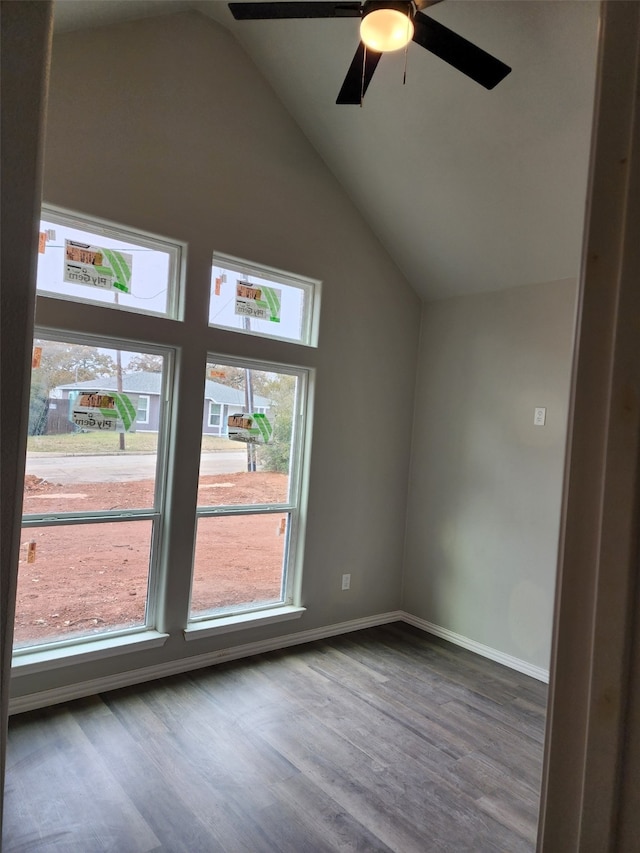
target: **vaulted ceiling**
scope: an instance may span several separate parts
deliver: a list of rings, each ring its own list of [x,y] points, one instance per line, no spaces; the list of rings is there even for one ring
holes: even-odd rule
[[[336,105],[335,99],[358,42],[358,19],[318,19],[236,22],[224,2],[202,0],[56,0],[56,29],[64,31],[193,8],[220,23],[239,41],[344,188],[412,286],[425,299],[492,290],[571,277],[578,274],[586,192],[594,91],[599,3],[588,0],[447,0],[427,10],[427,14],[513,67],[512,73],[490,92],[415,44],[409,46],[406,86],[402,84],[404,52],[383,56],[361,107]]]

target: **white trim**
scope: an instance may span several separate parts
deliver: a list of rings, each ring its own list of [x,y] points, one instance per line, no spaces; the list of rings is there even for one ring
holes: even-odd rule
[[[375,626],[403,620],[404,615],[400,610],[386,613],[260,641],[217,650],[185,658],[176,659],[155,665],[34,693],[10,699],[9,714],[15,714],[50,706],[95,694],[211,666],[217,664],[277,650]]]
[[[10,699],[9,714],[16,714],[73,700],[107,691],[150,681],[226,662],[286,648],[368,628],[400,621],[404,622],[503,665],[546,683],[549,677],[548,671],[402,611],[398,610],[255,642],[217,650],[185,658],[181,658],[154,665],[25,695]],[[60,661],[41,666],[42,669],[63,665],[69,661]],[[152,645],[163,645],[168,635],[157,634],[158,641]],[[104,655],[96,654],[93,659],[109,655],[106,651]],[[122,648],[114,648],[114,653],[126,650]],[[27,667],[20,667],[20,673],[24,673]],[[151,647],[147,639],[144,649]],[[139,642],[143,636],[149,635],[136,635]]]
[[[85,641],[79,640],[70,645],[30,651],[26,649],[17,650],[14,654],[12,664],[12,676],[33,674],[70,665],[82,664],[125,653],[140,651],[163,646],[168,638],[168,634],[149,629],[115,637],[111,637],[103,635],[98,639]]]
[[[637,323],[640,311],[638,226],[640,212],[640,3],[601,2],[600,6],[595,108],[588,184],[567,443],[552,650],[550,697],[547,718],[537,850],[543,853],[639,849],[638,772],[640,768],[638,655],[640,632],[637,616],[638,566],[639,431],[640,356]]]
[[[288,605],[282,605],[267,609],[230,615],[223,617],[191,621],[183,632],[186,641],[196,640],[231,632],[235,630],[300,618],[307,608]]]
[[[403,621],[428,633],[446,640],[453,644],[469,650],[481,656],[499,663],[509,668],[523,673],[535,679],[545,683],[549,683],[549,670],[529,663],[447,629],[404,612],[402,616]]]

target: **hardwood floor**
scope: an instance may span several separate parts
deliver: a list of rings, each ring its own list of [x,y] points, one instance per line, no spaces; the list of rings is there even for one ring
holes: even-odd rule
[[[4,852],[59,851],[66,853],[193,853],[222,851],[256,853],[322,853],[326,851],[395,851],[399,853],[529,853],[534,851],[547,686],[399,623],[247,659],[14,717],[10,724],[4,840]]]

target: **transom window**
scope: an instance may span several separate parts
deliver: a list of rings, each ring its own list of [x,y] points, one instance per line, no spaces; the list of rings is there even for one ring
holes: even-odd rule
[[[213,259],[209,316],[210,325],[240,331],[244,333],[292,341],[313,346],[317,346],[320,282],[256,265],[216,252]]]
[[[44,208],[40,226],[37,283],[37,292],[77,302],[96,303],[123,310],[177,317],[180,300],[178,280],[182,252],[180,245],[127,229],[50,208]]]

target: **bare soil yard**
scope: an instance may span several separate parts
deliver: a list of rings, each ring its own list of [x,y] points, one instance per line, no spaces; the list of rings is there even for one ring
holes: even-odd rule
[[[16,646],[31,645],[42,640],[99,633],[110,629],[144,624],[151,531],[151,521],[136,521],[24,528],[21,545],[15,629]],[[271,514],[204,519],[197,534],[196,577],[192,594],[192,612],[231,607],[241,603],[279,600],[284,539],[282,521],[284,514]],[[25,485],[24,513],[146,507],[153,492],[150,481],[115,483],[60,485],[28,476]],[[200,477],[199,505],[271,503],[286,501],[287,475],[267,472],[247,472]],[[187,573],[192,569],[187,564],[180,569]]]

